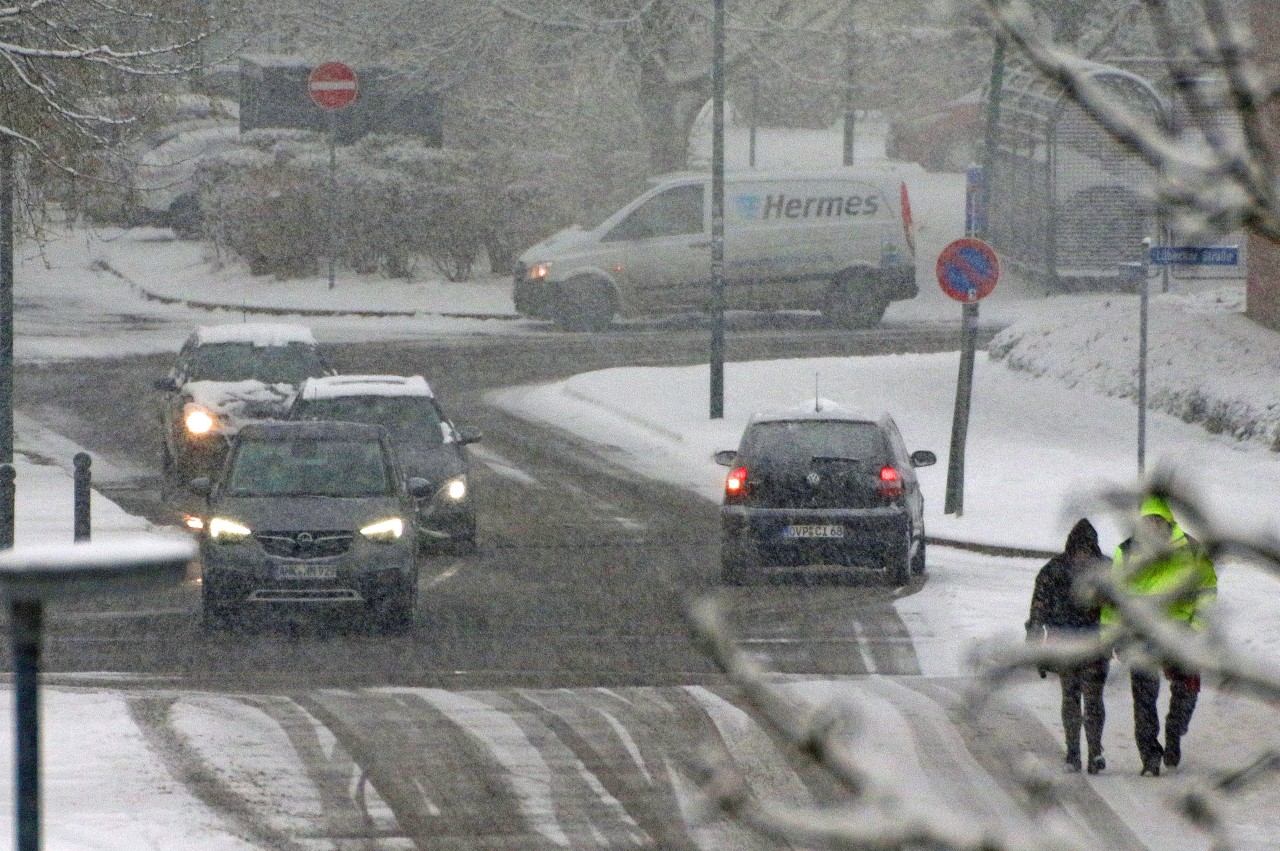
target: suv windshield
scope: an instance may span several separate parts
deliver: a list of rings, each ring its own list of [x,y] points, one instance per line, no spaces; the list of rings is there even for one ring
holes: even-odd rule
[[[248,441],[241,443],[231,463],[227,484],[227,495],[240,497],[257,496],[309,495],[341,497],[366,497],[393,494],[393,480],[380,443],[374,441],[300,438],[291,440]]]
[[[199,346],[191,352],[186,372],[186,381],[240,381],[254,379],[270,384],[283,383],[298,385],[307,378],[325,375],[327,370],[317,351],[309,346],[298,344],[279,346],[255,346],[243,343],[219,343]]]
[[[745,463],[760,461],[782,464],[796,463],[807,464],[814,458],[835,458],[858,461],[877,466],[890,463],[891,458],[889,446],[880,428],[875,423],[819,420],[802,420],[798,421],[774,421],[753,424],[745,431],[738,457]]]
[[[439,412],[426,397],[375,396],[347,396],[299,401],[291,418],[301,420],[327,420],[348,421],[383,425],[397,442],[412,442],[417,444],[438,445],[443,443],[443,433]]]

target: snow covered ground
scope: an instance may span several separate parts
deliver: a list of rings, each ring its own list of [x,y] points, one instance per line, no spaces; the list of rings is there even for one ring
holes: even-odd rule
[[[728,364],[725,419],[708,419],[708,367],[606,370],[546,385],[494,392],[492,403],[599,441],[603,454],[642,473],[718,500],[724,471],[710,460],[714,450],[733,447],[750,412],[821,396],[855,406],[893,411],[911,448],[933,449],[940,463],[921,471],[930,536],[1043,549],[1057,549],[1075,517],[1092,516],[1108,549],[1124,535],[1125,519],[1101,514],[1093,498],[1102,487],[1136,483],[1136,410],[1131,397],[1136,356],[1137,299],[1129,296],[1043,297],[1010,279],[982,307],[983,322],[1008,326],[994,345],[1002,361],[978,354],[967,456],[965,510],[959,518],[941,513],[958,358],[955,353]],[[461,284],[340,277],[333,291],[321,279],[287,282],[251,278],[239,264],[212,265],[200,246],[171,240],[163,232],[97,233],[77,230],[22,258],[18,268],[17,358],[22,362],[175,350],[193,325],[235,321],[241,314],[185,308],[182,301],[325,310],[409,310],[415,315],[396,318],[305,317],[321,341],[437,338],[442,335],[544,333],[544,326],[512,318],[509,282],[497,276]],[[1148,460],[1169,465],[1186,485],[1203,496],[1211,518],[1243,533],[1275,535],[1280,508],[1280,455],[1271,450],[1280,403],[1280,335],[1254,327],[1241,313],[1242,286],[1176,281],[1171,295],[1153,298],[1152,400],[1194,420],[1194,410],[1223,410],[1221,434],[1157,410],[1148,416]],[[122,699],[111,691],[52,687],[44,696],[47,848],[251,848],[233,836],[152,757]],[[1038,561],[934,549],[925,589],[896,601],[928,677],[948,677],[970,671],[970,655],[983,641],[1018,639]],[[71,536],[69,465],[76,446],[26,420],[18,420],[19,542]],[[921,234],[921,297],[892,307],[886,322],[957,321],[960,309],[928,284],[931,258],[960,231],[960,177],[917,173],[909,178]],[[1248,655],[1269,663],[1280,650],[1280,596],[1277,580],[1245,565],[1221,565],[1220,621]],[[1154,847],[1204,848],[1208,841],[1185,833],[1135,777],[1114,772],[1089,780]],[[1127,685],[1113,669],[1108,750],[1129,756]],[[99,497],[94,502],[95,535],[137,534],[148,527]],[[1207,747],[1231,702],[1211,691],[1192,731],[1188,750]],[[1234,812],[1244,847],[1270,847],[1273,817],[1245,806]],[[1057,690],[1035,681],[1013,693],[1055,727]],[[278,740],[278,752],[262,757],[276,774],[291,763],[287,743]],[[11,749],[0,736],[0,776],[11,773]],[[109,458],[98,458],[95,474],[126,476]],[[0,729],[10,728],[10,701],[0,701]],[[145,299],[143,292],[178,300],[175,304]],[[491,319],[457,318],[449,314],[494,315]],[[1188,405],[1195,391],[1211,403]],[[0,809],[11,791],[0,785]]]

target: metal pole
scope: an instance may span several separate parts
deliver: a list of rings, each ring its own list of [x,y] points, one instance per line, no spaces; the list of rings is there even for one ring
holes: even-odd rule
[[[854,158],[854,144],[856,116],[855,112],[854,85],[856,77],[855,60],[856,53],[855,46],[854,4],[850,3],[847,9],[848,15],[845,54],[846,85],[843,126],[843,166],[852,166]]]
[[[14,246],[14,184],[12,139],[6,135],[0,135],[0,463],[11,463],[13,459],[14,430],[13,425],[13,374],[14,352],[13,326]]]
[[[12,549],[15,542],[15,502],[16,490],[15,485],[16,471],[11,463],[0,464],[0,550]]]
[[[753,168],[756,166],[757,129],[758,117],[759,83],[758,76],[753,73],[751,80],[751,115],[749,131],[749,166]]]
[[[1145,458],[1147,391],[1148,329],[1148,285],[1147,276],[1144,268],[1139,285],[1140,292],[1138,390],[1138,437],[1137,456],[1138,472],[1141,477],[1145,471]],[[1167,275],[1167,263],[1165,267]]]
[[[329,150],[329,177],[328,186],[329,194],[326,218],[326,239],[328,259],[328,289],[335,289],[335,257],[336,253],[335,238],[335,207],[337,203],[336,178],[336,139],[337,129],[336,110],[329,110],[327,114]]]
[[[38,677],[40,665],[42,618],[42,603],[37,600],[13,600],[10,607],[14,662],[15,733],[15,757],[16,851],[39,851],[41,843],[40,804],[40,765],[39,742],[40,738]]]
[[[961,350],[944,503],[944,513],[963,516],[964,468],[968,422],[970,416],[979,309],[977,301],[962,305]],[[975,231],[974,237],[985,239],[990,217],[990,188],[994,178],[994,154],[997,136],[1004,65],[1004,38],[997,33],[994,47],[986,117],[983,180],[979,188],[981,216],[974,216]]]
[[[722,419],[724,415],[724,374],[725,340],[724,316],[725,304],[724,251],[724,65],[725,13],[724,0],[714,0],[713,41],[713,117],[711,202],[712,294],[712,333],[710,361],[710,419]]]
[[[73,541],[78,542],[89,541],[91,536],[91,456],[85,452],[78,452],[74,457],[73,492]]]

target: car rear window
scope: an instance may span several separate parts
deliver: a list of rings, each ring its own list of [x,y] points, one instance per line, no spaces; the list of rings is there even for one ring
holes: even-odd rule
[[[763,462],[771,464],[806,464],[815,458],[836,458],[859,461],[874,465],[883,465],[891,462],[890,448],[882,431],[876,423],[826,420],[798,420],[794,421],[774,421],[752,424],[745,432],[739,450],[739,459],[744,463]]]
[[[330,420],[360,422],[384,426],[396,442],[432,445],[443,444],[443,432],[439,415],[432,403],[424,397],[374,396],[348,396],[297,401],[290,418],[300,420]]]
[[[241,381],[253,379],[269,384],[282,383],[298,385],[308,377],[320,377],[328,372],[318,352],[312,347],[300,344],[276,346],[257,346],[241,343],[220,343],[200,346],[192,351],[186,371],[186,381]]]
[[[229,496],[266,496],[307,495],[355,498],[393,494],[393,480],[381,444],[375,441],[297,438],[288,440],[260,440],[244,441],[238,446],[229,468],[226,489]]]

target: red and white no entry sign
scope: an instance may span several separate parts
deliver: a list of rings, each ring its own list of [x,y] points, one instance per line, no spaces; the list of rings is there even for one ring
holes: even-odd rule
[[[348,106],[356,100],[358,92],[358,78],[354,71],[342,62],[326,62],[312,69],[308,77],[307,84],[308,93],[314,103],[323,109],[334,110]]]

